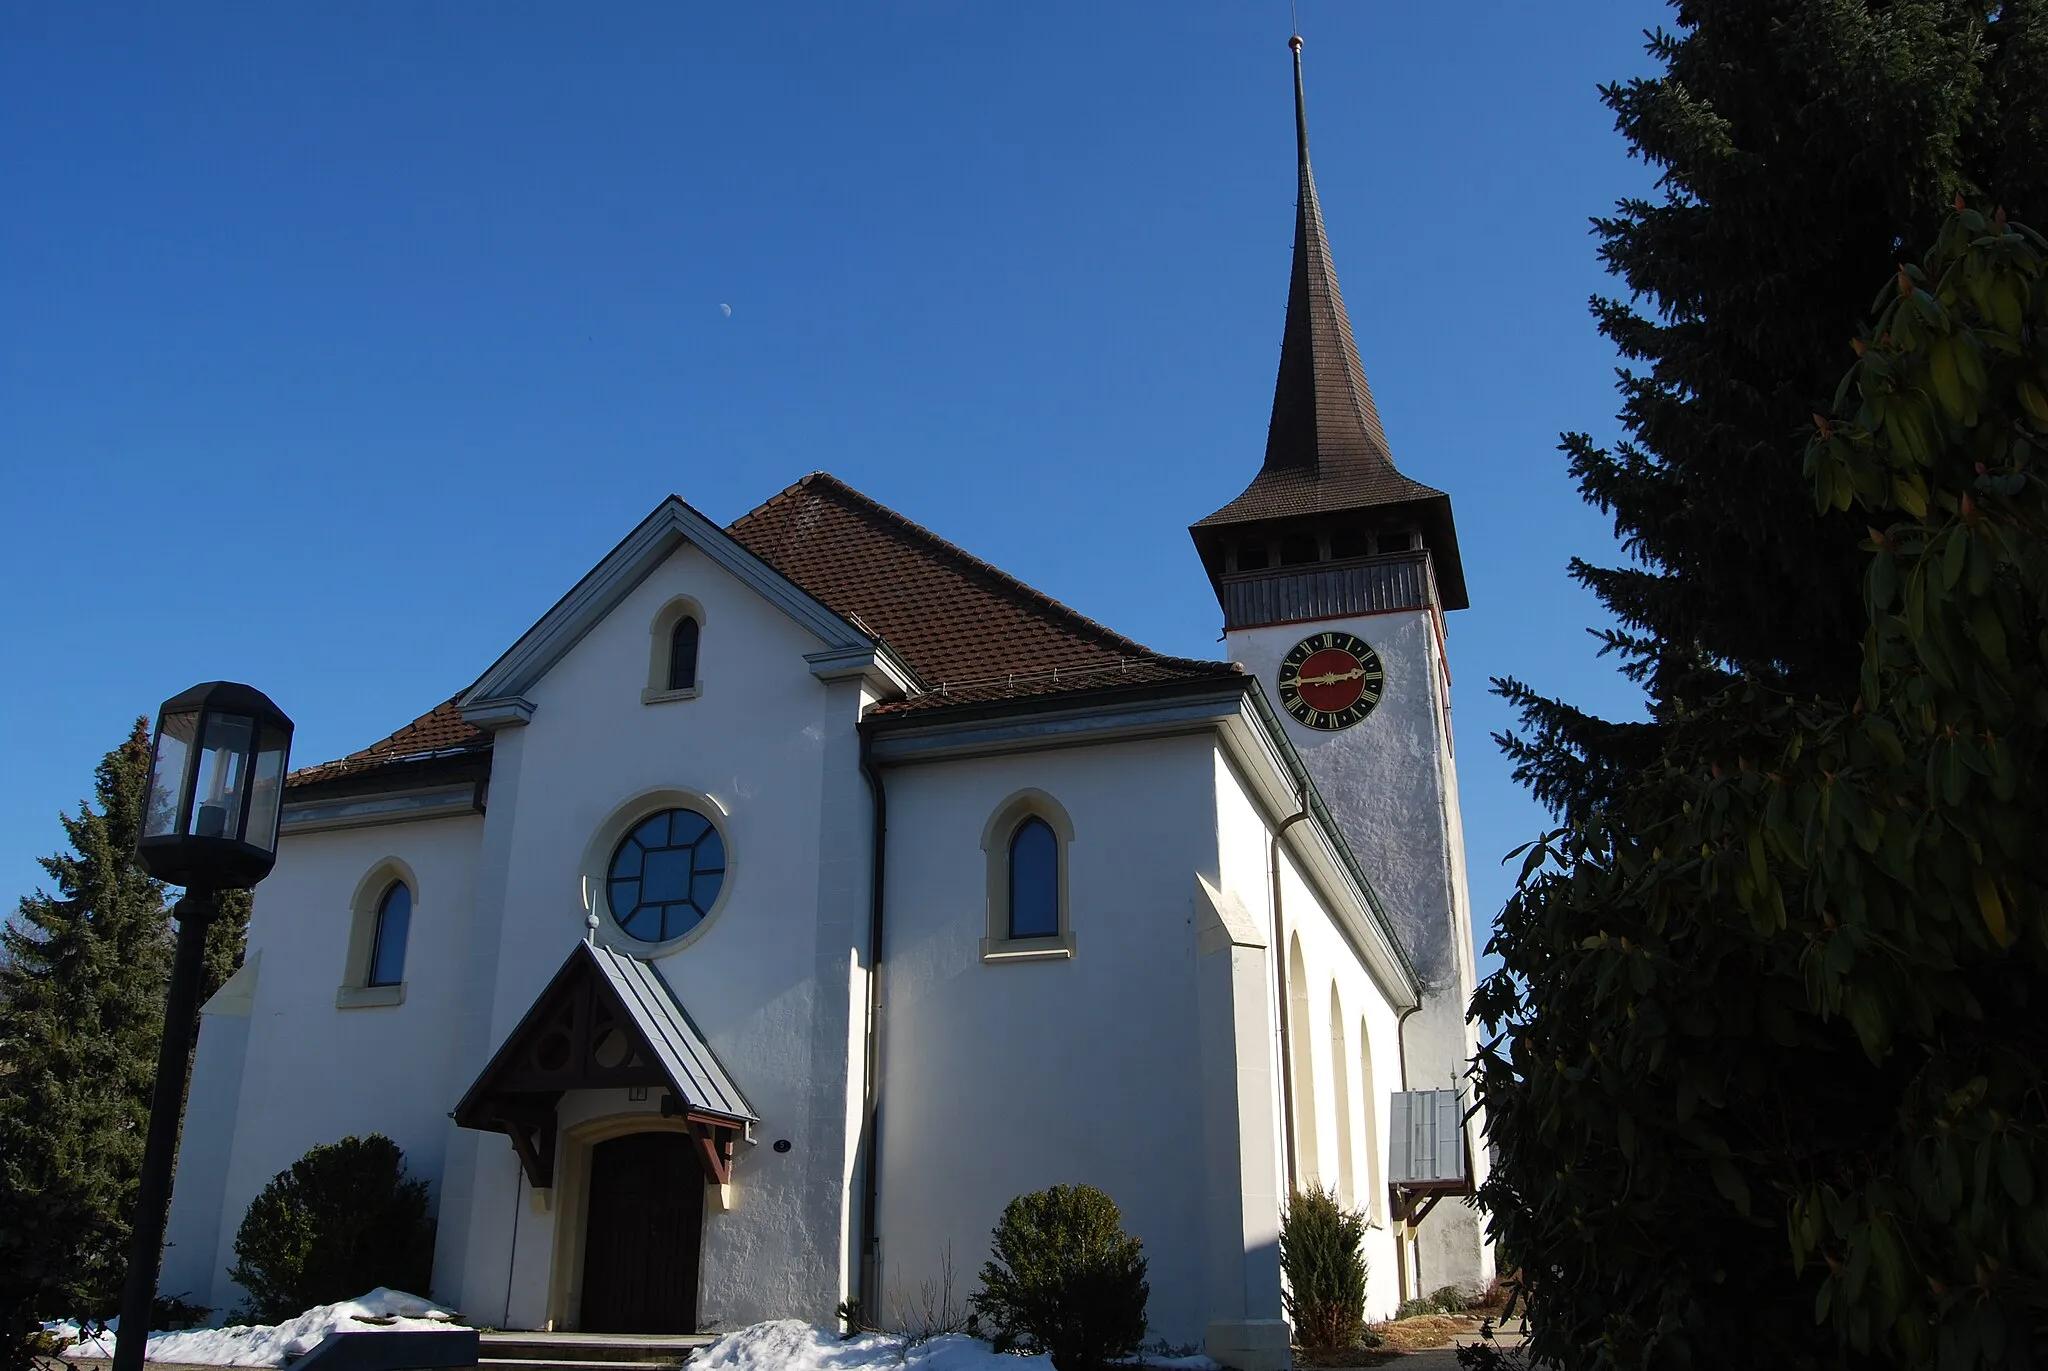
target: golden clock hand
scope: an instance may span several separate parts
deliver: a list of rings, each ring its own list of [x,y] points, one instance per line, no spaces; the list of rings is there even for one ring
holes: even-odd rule
[[[1309,676],[1297,677],[1299,685],[1332,685],[1351,680],[1361,679],[1364,674],[1363,667],[1344,673],[1329,672],[1319,676]]]

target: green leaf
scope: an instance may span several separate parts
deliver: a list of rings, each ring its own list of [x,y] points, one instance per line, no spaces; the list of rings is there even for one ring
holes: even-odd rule
[[[1727,1157],[1716,1157],[1710,1160],[1710,1171],[1716,1190],[1741,1213],[1746,1216],[1750,1213],[1751,1198],[1748,1184]]]
[[[2032,1174],[2023,1146],[2016,1136],[2008,1135],[2000,1140],[1999,1164],[2000,1180],[2006,1192],[2016,1204],[2023,1207],[2031,1203],[2034,1191]]]

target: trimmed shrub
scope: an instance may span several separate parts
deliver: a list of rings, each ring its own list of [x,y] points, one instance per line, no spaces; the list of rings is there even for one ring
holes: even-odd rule
[[[1428,1297],[1429,1302],[1440,1312],[1451,1315],[1463,1314],[1471,1308],[1471,1299],[1462,1288],[1454,1285],[1447,1285],[1432,1292]]]
[[[272,1324],[319,1305],[350,1299],[380,1286],[426,1295],[430,1283],[434,1235],[426,1182],[407,1176],[401,1149],[385,1136],[375,1134],[315,1147],[270,1181],[250,1206],[235,1239],[236,1264],[228,1273],[250,1293],[243,1315]]]
[[[1435,1315],[1440,1312],[1430,1299],[1423,1297],[1417,1297],[1402,1301],[1398,1306],[1394,1316],[1396,1320]]]
[[[1149,1288],[1141,1242],[1122,1232],[1120,1211],[1107,1194],[1088,1186],[1057,1186],[1010,1201],[992,1235],[992,1258],[981,1269],[982,1288],[970,1300],[976,1315],[989,1322],[997,1351],[1048,1352],[1058,1371],[1094,1371],[1112,1360],[1133,1354],[1146,1335]]]
[[[1355,1346],[1364,1325],[1367,1266],[1361,1249],[1367,1221],[1362,1213],[1342,1207],[1334,1192],[1318,1186],[1294,1192],[1282,1213],[1278,1252],[1287,1287],[1282,1301],[1298,1344],[1308,1350],[1327,1351]]]

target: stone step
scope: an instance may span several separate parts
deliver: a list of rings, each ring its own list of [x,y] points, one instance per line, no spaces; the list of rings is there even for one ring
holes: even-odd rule
[[[480,1363],[493,1371],[547,1371],[551,1368],[574,1371],[663,1371],[681,1366],[695,1350],[715,1340],[710,1334],[629,1335],[615,1334],[507,1332],[484,1333],[480,1340]]]
[[[486,1353],[477,1358],[477,1371],[628,1371],[682,1371],[682,1363],[688,1360],[688,1355],[645,1361],[621,1359],[606,1359],[599,1361],[585,1357],[498,1357]]]

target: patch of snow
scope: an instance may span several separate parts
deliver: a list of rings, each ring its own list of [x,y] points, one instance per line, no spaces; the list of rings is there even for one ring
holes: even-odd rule
[[[907,1371],[1053,1371],[1049,1356],[1022,1357],[995,1353],[988,1342],[963,1335],[943,1335],[909,1348],[901,1338],[872,1333],[843,1340],[836,1334],[798,1320],[777,1320],[749,1326],[725,1335],[690,1359],[691,1371],[894,1371],[900,1367]]]
[[[409,1293],[380,1287],[357,1299],[317,1307],[277,1325],[239,1325],[223,1328],[151,1333],[145,1359],[156,1362],[230,1366],[279,1367],[312,1350],[331,1332],[413,1331],[445,1328],[458,1321],[456,1312]],[[101,1330],[84,1331],[75,1320],[45,1323],[42,1328],[69,1341],[64,1355],[83,1358],[112,1358],[118,1319]]]

